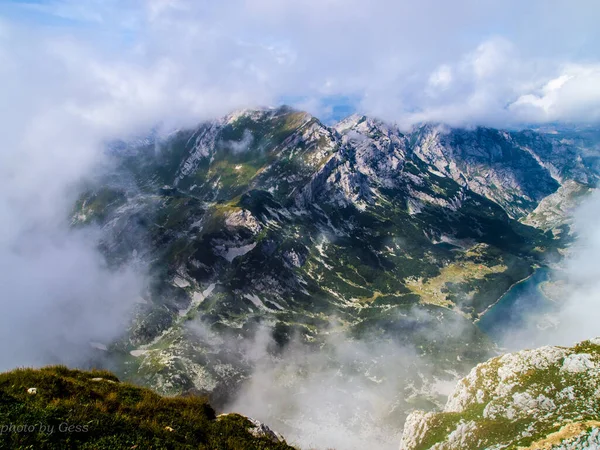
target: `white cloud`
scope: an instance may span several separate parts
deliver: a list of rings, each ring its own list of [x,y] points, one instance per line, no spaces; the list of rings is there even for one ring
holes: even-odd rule
[[[600,64],[570,64],[563,68],[559,75],[549,80],[539,91],[522,95],[510,106],[511,112],[524,121],[537,122],[567,121],[576,122],[598,122],[600,118]]]
[[[600,61],[598,50],[599,31],[591,17],[600,15],[600,5],[592,0],[553,1],[551,9],[544,0],[534,0],[524,5],[516,0],[483,2],[472,0],[453,2],[430,0],[419,2],[380,0],[366,3],[355,0],[305,0],[289,2],[270,0],[232,0],[225,2],[162,0],[123,2],[75,2],[71,0],[54,0],[39,6],[48,14],[71,18],[77,25],[60,29],[39,26],[47,33],[76,36],[83,57],[98,64],[112,76],[110,94],[131,96],[128,101],[143,101],[146,120],[155,115],[183,117],[217,114],[233,107],[277,102],[280,97],[302,98],[303,104],[327,96],[349,96],[357,98],[362,111],[405,123],[424,120],[511,125],[524,121],[542,122],[556,120],[597,120],[579,111],[599,104],[596,96],[587,97],[569,83],[560,89],[560,94],[543,94],[543,87],[572,66],[588,70]],[[124,116],[130,114],[131,107],[120,110]]]
[[[578,342],[600,336],[598,324],[600,320],[600,266],[597,261],[600,250],[600,231],[598,227],[600,220],[600,193],[596,191],[575,211],[572,229],[578,240],[569,250],[567,257],[562,262],[550,279],[553,284],[544,287],[544,292],[549,292],[553,302],[540,310],[525,310],[524,321],[513,328],[509,326],[503,331],[502,342],[503,346],[512,349],[532,348],[544,345],[562,345],[571,346]],[[530,300],[526,297],[521,304],[527,304]]]
[[[513,51],[511,43],[503,39],[495,39],[489,40],[479,45],[477,49],[466,59],[466,63],[471,67],[476,79],[481,80],[496,76],[507,68],[505,64],[510,64]]]
[[[452,81],[452,68],[445,64],[440,66],[433,72],[429,78],[429,85],[433,88],[445,89],[449,86]]]

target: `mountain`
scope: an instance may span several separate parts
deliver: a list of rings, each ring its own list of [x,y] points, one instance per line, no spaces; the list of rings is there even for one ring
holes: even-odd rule
[[[576,208],[583,198],[590,194],[592,188],[588,185],[581,184],[571,180],[568,180],[559,187],[557,191],[541,200],[535,209],[526,216],[521,219],[522,223],[544,230],[559,230],[561,226],[572,222],[571,212]]]
[[[261,357],[274,363],[285,359],[287,350],[298,346],[327,356],[326,368],[339,367],[341,375],[379,386],[383,380],[396,383],[396,395],[381,394],[396,425],[415,403],[443,406],[444,396],[435,388],[444,380],[452,380],[495,352],[494,343],[473,323],[513,285],[529,276],[539,267],[560,259],[560,251],[572,241],[567,220],[571,209],[596,185],[597,175],[585,162],[587,148],[556,135],[530,131],[512,132],[484,128],[456,129],[427,124],[406,133],[391,124],[356,114],[329,128],[307,113],[284,108],[244,111],[160,138],[155,136],[111,147],[114,171],[86,182],[73,213],[74,227],[101,226],[103,236],[99,245],[113,267],[134,263],[149,268],[149,286],[140,298],[134,323],[122,340],[108,348],[117,373],[170,395],[190,391],[209,394],[217,406],[225,406],[252,377]],[[404,351],[380,352],[388,344],[410,351],[419,363],[400,358]],[[337,342],[353,342],[357,347],[339,357]],[[374,353],[365,364],[364,353]]]
[[[293,449],[283,439],[264,425],[239,415],[218,416],[205,399],[196,397],[167,398],[159,396],[155,392],[122,382],[110,372],[97,370],[89,371],[73,370],[63,366],[53,366],[40,369],[20,369],[0,374],[0,415],[3,419],[0,435],[0,444],[3,448],[68,449],[133,449],[138,448],[207,449]]]
[[[530,212],[542,199],[555,192],[560,185],[569,180],[585,185],[595,184],[595,178],[583,161],[581,149],[562,140],[551,139],[547,136],[529,131],[510,133],[506,131],[486,128],[478,128],[474,130],[446,130],[440,127],[425,126],[417,134],[418,138],[415,144],[415,152],[424,160],[436,167],[440,172],[461,184],[501,205],[512,218],[519,218]]]
[[[600,404],[598,397],[600,382],[600,339],[593,339],[578,344],[572,348],[556,347],[546,347],[506,354],[478,365],[464,378],[460,380],[442,412],[430,413],[415,411],[407,418],[400,450],[430,449],[434,450],[471,449],[522,449],[571,450],[598,448],[600,444]]]

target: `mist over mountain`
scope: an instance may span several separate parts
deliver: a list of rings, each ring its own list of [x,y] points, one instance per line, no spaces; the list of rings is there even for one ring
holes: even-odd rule
[[[534,346],[575,344],[598,335],[598,178],[600,174],[600,102],[599,5],[592,0],[556,1],[400,1],[232,0],[214,3],[186,0],[87,1],[61,0],[10,1],[0,3],[0,284],[3,288],[0,321],[0,369],[53,364],[113,370],[122,380],[139,384],[169,396],[207,396],[217,412],[241,412],[269,424],[299,448],[398,448],[404,428],[418,448],[451,448],[464,437],[474,443],[491,420],[502,429],[513,412],[483,415],[487,404],[516,409],[544,395],[536,407],[584,398],[596,378],[595,340],[570,350],[549,350],[559,358],[544,366],[534,365],[513,391],[501,390],[477,370],[497,366],[497,355]],[[595,436],[595,410],[584,419],[527,422],[542,442],[567,427],[566,449]],[[54,368],[57,381],[86,396],[107,395],[103,420],[110,421],[110,405],[130,408],[129,400],[107,398],[127,390],[98,390],[79,381],[90,377]],[[40,414],[64,392],[32,397],[2,384],[0,396]],[[489,387],[469,400],[469,407],[448,409],[448,398],[468,373]],[[533,435],[515,425],[510,442],[534,446]],[[221,427],[213,416],[194,432]],[[584,371],[570,373],[572,358],[583,361]],[[234,431],[250,442],[241,419]],[[175,434],[162,439],[194,445]],[[533,351],[546,362],[548,350]],[[548,380],[564,390],[551,393]]]
[[[216,407],[243,412],[271,424],[301,446],[360,448],[377,441],[379,447],[396,446],[404,416],[417,405],[441,406],[451,384],[474,365],[499,352],[496,343],[505,344],[478,322],[492,321],[495,305],[514,285],[552,267],[558,267],[573,242],[572,213],[595,189],[594,148],[552,133],[481,128],[457,129],[439,125],[419,125],[407,133],[382,121],[355,114],[329,128],[307,113],[284,107],[242,111],[164,136],[111,145],[112,172],[86,182],[73,214],[74,228],[101,227],[99,246],[112,266],[144,265],[151,281],[141,298],[131,327],[122,339],[110,347],[115,371],[167,394],[208,393]]]

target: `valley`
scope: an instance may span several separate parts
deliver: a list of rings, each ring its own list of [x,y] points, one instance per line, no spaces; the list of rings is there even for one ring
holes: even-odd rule
[[[594,189],[598,175],[580,158],[585,149],[551,135],[531,131],[511,132],[486,128],[458,129],[426,124],[405,133],[393,125],[363,116],[352,116],[330,127],[306,113],[285,107],[239,112],[188,130],[177,130],[167,136],[113,144],[110,150],[113,169],[106,175],[86,181],[72,215],[73,228],[100,227],[102,237],[98,244],[113,269],[133,264],[146,271],[148,280],[129,331],[99,355],[122,377],[169,395],[192,393],[208,394],[217,409],[238,411],[266,422],[288,437],[306,440],[312,428],[314,441],[335,446],[337,437],[327,436],[328,430],[362,424],[352,437],[357,447],[382,435],[380,448],[397,445],[401,424],[410,409],[443,407],[447,387],[478,363],[499,352],[494,328],[505,319],[507,299],[523,279],[537,280],[549,266],[558,262],[574,238],[569,229],[571,211]],[[280,405],[276,398],[281,389],[306,393],[317,405],[328,404],[309,416],[310,404],[303,398]],[[350,392],[364,399],[348,403],[342,400]]]

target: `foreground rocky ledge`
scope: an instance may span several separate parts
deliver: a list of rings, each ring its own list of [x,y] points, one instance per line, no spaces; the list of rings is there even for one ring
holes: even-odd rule
[[[582,342],[571,348],[549,346],[500,356],[478,365],[468,375],[459,382],[442,412],[430,413],[415,410],[406,420],[400,450],[506,449],[542,449],[547,450],[600,448],[600,338]]]
[[[236,414],[218,416],[203,397],[163,397],[150,390],[121,382],[111,372],[71,370],[61,365],[40,369],[20,369],[0,374],[0,448],[63,449],[241,449],[268,449],[283,450],[292,449],[280,436],[261,423]]]

